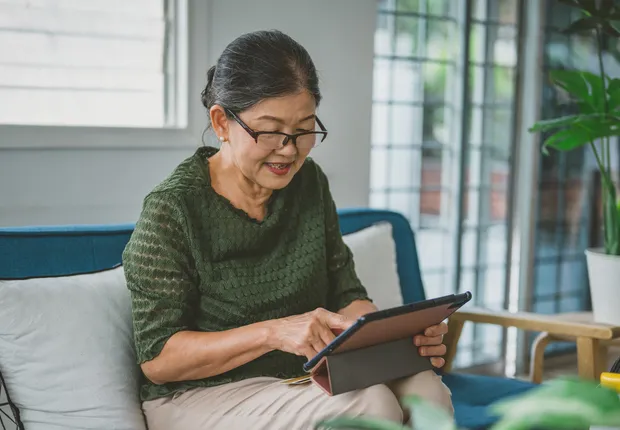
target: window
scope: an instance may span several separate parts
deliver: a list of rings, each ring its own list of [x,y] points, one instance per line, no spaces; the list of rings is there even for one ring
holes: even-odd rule
[[[184,0],[0,0],[0,119],[0,124],[66,126],[141,127],[157,128],[183,126],[185,121],[182,96],[186,83],[184,63],[186,21]]]
[[[428,297],[468,290],[473,291],[476,304],[497,309],[506,308],[507,274],[511,245],[510,224],[510,189],[514,136],[513,125],[516,85],[518,0],[380,0],[375,41],[375,57],[371,171],[371,206],[399,211],[409,219],[416,235],[424,284]],[[493,326],[465,325],[455,365],[464,366],[493,362],[503,355],[503,331]],[[464,57],[460,47],[465,38],[469,45],[469,58]],[[466,20],[463,6],[471,5]],[[469,95],[464,100],[458,93]]]

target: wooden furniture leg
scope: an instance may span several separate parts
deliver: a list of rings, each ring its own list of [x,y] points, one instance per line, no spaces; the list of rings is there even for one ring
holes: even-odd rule
[[[586,337],[578,337],[576,341],[577,345],[578,365],[579,375],[581,378],[598,381],[602,371],[601,367],[600,350],[599,340]]]
[[[532,348],[530,364],[530,373],[531,381],[536,384],[542,383],[544,370],[544,358],[545,349],[551,340],[553,340],[552,336],[545,332],[541,332],[536,338],[533,344]]]
[[[457,348],[457,344],[462,332],[465,321],[456,319],[448,319],[448,332],[444,338],[444,344],[446,345],[447,351],[444,357],[445,360],[444,371],[448,372],[451,370],[454,358],[456,354]]]

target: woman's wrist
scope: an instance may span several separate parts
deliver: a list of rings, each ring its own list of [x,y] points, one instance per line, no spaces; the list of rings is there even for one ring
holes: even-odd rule
[[[277,320],[269,320],[257,323],[256,322],[257,330],[257,334],[261,340],[261,344],[270,351],[277,350],[279,343],[278,339],[277,334],[276,326],[278,322]]]

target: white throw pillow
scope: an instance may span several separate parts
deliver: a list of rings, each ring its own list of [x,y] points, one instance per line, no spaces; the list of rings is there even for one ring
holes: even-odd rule
[[[131,303],[122,267],[95,273],[71,276],[0,281],[0,366],[12,399],[20,411],[26,430],[142,430],[146,429],[139,398],[139,371],[134,354],[131,308]]]
[[[349,247],[353,254],[357,274],[363,284],[366,288],[370,297],[379,309],[384,309],[401,305],[403,301],[397,267],[395,243],[392,234],[392,227],[390,223],[384,222],[344,236],[344,241]]]

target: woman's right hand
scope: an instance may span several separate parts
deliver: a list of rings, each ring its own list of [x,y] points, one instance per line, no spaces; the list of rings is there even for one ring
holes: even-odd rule
[[[335,338],[334,330],[341,331],[348,329],[354,322],[342,315],[330,312],[319,307],[318,309],[304,314],[273,320],[271,326],[270,346],[275,349],[301,356],[305,356],[308,360],[313,357]]]

